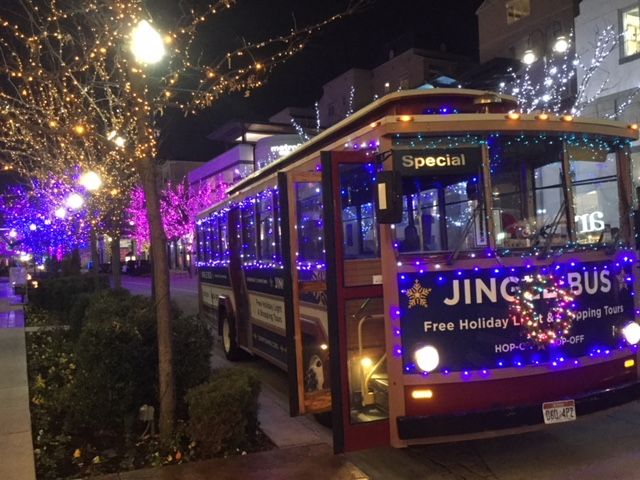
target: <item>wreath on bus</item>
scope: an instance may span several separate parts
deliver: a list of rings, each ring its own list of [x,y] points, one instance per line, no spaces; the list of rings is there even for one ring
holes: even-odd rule
[[[538,273],[522,277],[513,294],[514,300],[510,305],[509,316],[514,325],[520,325],[527,340],[539,348],[560,345],[569,333],[575,318],[573,296],[569,290],[564,288],[565,282],[552,274]]]

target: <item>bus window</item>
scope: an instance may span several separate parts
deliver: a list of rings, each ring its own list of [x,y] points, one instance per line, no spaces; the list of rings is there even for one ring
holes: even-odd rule
[[[271,193],[267,193],[261,197],[259,205],[259,260],[266,262],[272,262],[276,260],[276,238],[274,214],[274,201]]]
[[[209,223],[210,231],[211,261],[219,261],[220,259],[219,233],[218,226],[218,217],[214,215],[211,218]]]
[[[218,214],[218,221],[220,244],[220,261],[229,261],[230,257],[229,243],[228,234],[228,211],[224,210]]]
[[[576,230],[576,238],[578,243],[594,243],[615,241],[619,239],[620,223],[616,154],[608,153],[608,149],[605,145],[600,151],[593,146],[573,146],[569,145],[566,150],[569,156],[571,177],[573,189],[573,196]]]
[[[372,186],[375,179],[375,166],[371,164],[340,164],[340,171],[342,214],[344,246],[344,254],[346,259],[366,258],[379,257],[378,233],[375,215]]]
[[[488,143],[491,160],[491,174],[493,207],[493,218],[496,229],[496,245],[508,248],[528,248],[548,241],[550,245],[567,243],[568,235],[563,188],[563,181],[561,157],[562,153],[562,142],[557,139],[551,139],[546,143],[534,138],[505,136],[491,139]]]
[[[281,226],[279,210],[279,203],[278,190],[274,189],[272,193],[273,197],[274,224],[275,234],[274,260],[279,263],[282,261],[282,257]]]
[[[212,260],[211,255],[210,243],[211,239],[211,217],[207,217],[203,222],[203,232],[202,243],[203,257],[202,257],[205,262],[209,262]]]
[[[257,247],[256,242],[256,225],[255,221],[256,213],[255,202],[249,201],[244,204],[241,209],[242,243],[242,254],[243,262],[251,262],[256,260],[256,251]]]
[[[466,250],[479,248],[487,244],[487,228],[483,212],[482,189],[478,174],[474,175],[425,177],[408,178],[403,180],[404,206],[403,221],[395,227],[395,244],[400,252],[413,252],[455,250]]]
[[[323,224],[321,191],[319,185],[315,183],[296,183],[298,206],[297,211],[298,217],[297,222],[299,250],[298,263],[313,264],[324,264],[325,255],[324,250]]]
[[[444,189],[444,209],[446,221],[447,241],[447,250],[468,250],[487,245],[487,230],[482,209],[482,193],[478,176],[476,175],[464,180],[448,185]]]

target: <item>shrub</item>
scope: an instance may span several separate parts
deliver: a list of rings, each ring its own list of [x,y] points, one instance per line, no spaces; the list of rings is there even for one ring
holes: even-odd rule
[[[85,311],[84,325],[77,342],[76,351],[78,372],[71,396],[73,408],[67,418],[68,427],[71,431],[82,432],[102,431],[120,435],[131,431],[139,407],[143,404],[154,404],[157,364],[153,305],[148,298],[108,291],[94,295]]]
[[[254,372],[241,368],[232,368],[216,370],[208,382],[192,389],[188,392],[186,397],[189,413],[189,433],[192,439],[198,442],[201,452],[206,456],[212,456],[236,450],[246,450],[252,447],[256,440],[258,423],[257,417],[260,386],[259,380]]]
[[[96,293],[87,298],[79,297],[75,308],[85,310],[76,349],[79,371],[73,390],[74,412],[69,415],[70,428],[84,430],[107,430],[121,433],[130,431],[139,407],[144,404],[158,405],[157,392],[158,364],[156,325],[154,305],[148,297],[132,296],[125,290],[113,290]],[[210,357],[212,339],[205,323],[196,317],[178,317],[179,311],[174,309],[173,333],[174,365],[178,414],[186,415],[186,408],[183,400],[187,390],[205,381],[210,373]]]
[[[72,343],[69,338],[69,332],[61,329],[26,332],[26,344],[28,359],[28,368],[31,418],[35,463],[38,479],[61,479],[71,473],[71,438],[64,432],[62,420],[69,410],[69,387],[74,381],[76,369]]]
[[[186,418],[187,412],[184,398],[188,390],[206,381],[211,374],[210,361],[212,347],[213,343],[212,336],[208,323],[196,316],[178,317],[173,323],[174,371],[176,388],[177,412],[179,417]]]
[[[76,301],[78,296],[84,293],[90,293],[95,291],[96,287],[93,275],[80,275],[74,276],[48,279],[40,281],[38,288],[29,290],[29,300],[31,305],[51,311],[60,313],[64,315],[68,315]],[[99,278],[99,284],[101,288],[107,288],[109,285],[109,279],[107,275],[101,275]]]
[[[175,444],[161,454],[154,436],[144,441],[136,440],[144,425],[135,421],[141,404],[158,405],[157,390],[158,365],[155,311],[153,303],[149,298],[131,295],[127,290],[105,290],[100,292],[77,295],[69,314],[70,329],[41,330],[28,335],[28,357],[33,433],[39,478],[76,478],[94,473],[113,471],[125,466],[136,467],[167,462],[168,455],[179,454],[180,459],[193,457],[191,442],[184,433],[177,433]],[[178,413],[186,416],[185,396],[186,390],[206,380],[210,372],[209,364],[212,341],[207,325],[196,317],[180,317],[180,312],[173,307],[174,366]],[[39,325],[55,324],[60,314],[29,306],[29,318]]]

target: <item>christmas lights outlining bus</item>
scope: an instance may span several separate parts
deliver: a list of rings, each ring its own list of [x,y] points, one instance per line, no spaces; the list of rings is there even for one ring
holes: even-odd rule
[[[292,414],[332,411],[335,452],[389,444],[397,447],[515,433],[567,421],[639,398],[637,346],[640,327],[635,320],[635,257],[632,219],[633,201],[629,146],[637,137],[637,126],[545,114],[517,115],[513,98],[469,89],[395,92],[379,99],[231,188],[227,199],[200,214],[197,227],[201,312],[215,323],[227,356],[234,360],[243,350],[262,357],[288,371]]]

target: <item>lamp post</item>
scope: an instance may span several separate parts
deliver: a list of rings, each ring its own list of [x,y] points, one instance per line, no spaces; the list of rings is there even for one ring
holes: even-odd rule
[[[95,220],[91,220],[90,241],[91,263],[92,266],[91,271],[96,290],[100,289],[100,284],[98,274],[100,259],[99,253],[97,248],[98,238],[96,227]],[[102,185],[102,179],[95,171],[87,171],[80,176],[78,183],[90,192],[96,192]]]
[[[137,134],[135,151],[136,167],[140,176],[145,197],[149,228],[153,274],[152,293],[156,309],[159,373],[159,397],[160,401],[159,424],[161,441],[166,444],[170,441],[173,431],[175,415],[175,386],[173,370],[173,358],[169,274],[166,247],[166,239],[160,211],[160,203],[156,180],[156,169],[154,155],[156,140],[150,121],[153,109],[147,97],[148,91],[147,78],[143,71],[145,67],[158,63],[166,55],[162,37],[146,20],[141,20],[132,31],[130,46],[132,57],[130,69],[131,89],[137,104],[134,108]]]

